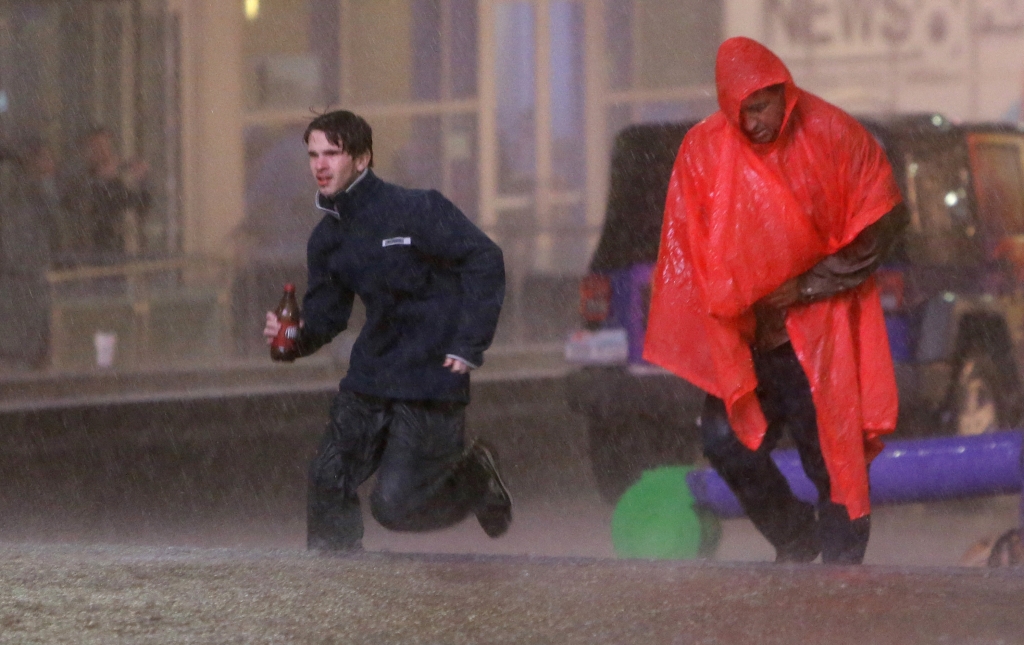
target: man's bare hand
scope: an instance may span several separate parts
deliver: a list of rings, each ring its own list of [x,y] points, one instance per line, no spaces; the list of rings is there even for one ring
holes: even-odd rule
[[[279,321],[275,313],[267,311],[265,327],[263,331],[263,335],[267,344],[269,345],[277,335],[281,327],[280,321]],[[304,327],[304,321],[300,319],[299,324],[300,328]]]
[[[460,374],[466,374],[471,371],[472,367],[466,363],[460,360],[448,356],[443,363],[443,367],[450,369],[453,373]]]
[[[131,187],[134,188],[139,188],[148,175],[149,167],[147,162],[140,160],[134,160],[125,164],[121,169],[122,180]]]
[[[800,299],[800,285],[799,278],[792,278],[781,285],[775,290],[761,299],[757,304],[777,309],[784,309],[798,303]]]
[[[277,335],[281,326],[277,316],[272,312],[268,311],[266,314],[266,322],[263,334],[266,344],[270,345],[273,340]]]

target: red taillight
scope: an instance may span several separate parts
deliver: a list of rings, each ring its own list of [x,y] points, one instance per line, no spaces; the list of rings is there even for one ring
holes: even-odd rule
[[[1010,235],[1001,239],[994,251],[995,258],[1007,262],[1013,270],[1016,278],[1018,282],[1024,281],[1024,236],[1020,235]]]
[[[901,309],[904,304],[904,278],[902,272],[893,270],[878,270],[875,275],[877,285],[879,289],[879,294],[881,303],[883,310],[888,311]]]
[[[605,321],[610,314],[611,298],[611,282],[607,276],[596,274],[590,274],[583,278],[580,284],[580,315],[588,325],[597,325]]]

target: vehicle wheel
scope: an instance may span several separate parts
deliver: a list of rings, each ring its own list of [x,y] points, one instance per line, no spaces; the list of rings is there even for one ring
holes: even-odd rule
[[[588,424],[588,437],[592,469],[600,496],[606,502],[615,504],[626,490],[639,479],[644,470],[670,464],[681,465],[692,464],[698,456],[699,444],[699,434],[696,424],[669,424],[646,418],[628,419],[589,419]]]
[[[1015,411],[1017,407],[1014,393],[1001,383],[998,370],[991,356],[980,352],[973,352],[964,357],[958,373],[954,375],[949,396],[949,404],[945,414],[947,425],[953,433],[962,436],[973,436],[993,431],[1000,428],[1007,427],[1015,422]]]

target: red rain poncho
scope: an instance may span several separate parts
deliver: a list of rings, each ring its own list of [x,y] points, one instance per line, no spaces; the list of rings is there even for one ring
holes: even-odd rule
[[[871,135],[845,112],[796,87],[784,63],[761,44],[747,38],[731,38],[720,46],[716,67],[719,111],[689,131],[682,144],[670,180],[659,257],[655,271],[644,357],[725,401],[732,427],[742,443],[752,450],[759,448],[768,427],[755,394],[756,381],[750,346],[755,328],[754,303],[848,244],[863,230],[902,201],[886,157]],[[832,501],[846,506],[852,520],[870,513],[867,466],[882,447],[879,436],[895,429],[897,394],[884,320],[873,278],[858,287],[814,303],[790,307],[786,313],[786,330],[809,381],[816,410],[821,446],[831,481]],[[740,103],[754,91],[784,82],[787,112],[779,137],[771,144],[752,144],[739,128]]]

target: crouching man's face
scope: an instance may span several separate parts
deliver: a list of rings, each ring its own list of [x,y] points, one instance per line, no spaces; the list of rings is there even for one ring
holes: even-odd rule
[[[323,131],[313,129],[310,133],[307,145],[311,172],[317,183],[320,193],[328,197],[332,196],[348,188],[368,166],[371,157],[369,152],[354,158],[339,145],[331,143]]]
[[[741,102],[740,109],[740,124],[744,133],[751,142],[757,144],[773,143],[778,137],[784,121],[786,107],[785,96],[785,86],[780,84],[764,88],[754,92]]]

